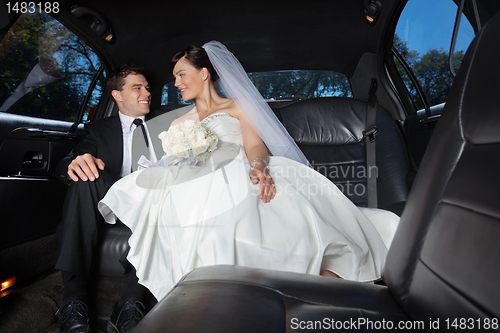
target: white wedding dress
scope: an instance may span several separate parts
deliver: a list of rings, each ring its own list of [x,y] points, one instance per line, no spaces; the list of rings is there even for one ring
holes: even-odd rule
[[[230,264],[319,275],[320,269],[327,269],[346,279],[366,282],[379,279],[389,245],[400,218],[391,212],[374,209],[358,208],[327,179],[307,166],[283,157],[270,157],[269,168],[277,189],[277,195],[270,203],[264,204],[258,197],[259,184],[255,185],[249,179],[250,166],[244,152],[240,121],[226,113],[215,113],[206,118],[201,122],[219,137],[218,147],[205,162],[194,165],[183,163],[173,166],[157,166],[135,172],[114,184],[98,206],[107,223],[115,223],[116,217],[132,230],[128,259],[136,269],[139,282],[148,288],[158,300],[162,299],[185,274],[200,266],[220,264]]]

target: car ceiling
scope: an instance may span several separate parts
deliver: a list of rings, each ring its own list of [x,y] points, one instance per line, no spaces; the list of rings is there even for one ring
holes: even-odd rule
[[[193,0],[186,2],[144,0],[137,2],[118,0],[60,0],[61,11],[56,17],[90,44],[106,61],[109,66],[114,67],[126,62],[133,62],[145,66],[148,79],[153,89],[158,89],[166,82],[173,80],[170,70],[170,59],[176,52],[193,44],[201,45],[211,40],[218,40],[225,44],[238,58],[247,72],[306,69],[331,70],[352,76],[361,57],[366,53],[381,54],[385,45],[388,50],[391,45],[391,29],[395,28],[394,16],[399,14],[407,0],[258,0],[246,1],[224,0]],[[71,8],[76,5],[91,8],[102,15],[114,31],[115,41],[108,43],[91,29],[93,19],[91,15],[76,16],[71,13]],[[476,0],[481,21],[485,22],[500,9],[500,1]],[[365,17],[365,3],[377,1],[383,5],[376,24],[369,24]],[[471,21],[475,22],[472,5],[467,1],[464,11]]]
[[[165,83],[172,79],[170,72],[170,59],[176,52],[193,44],[201,45],[211,40],[218,40],[225,44],[240,60],[247,72],[278,70],[311,69],[333,70],[351,77],[361,56],[366,52],[376,53],[386,30],[386,23],[400,0],[381,0],[383,6],[378,22],[374,25],[368,24],[365,18],[363,0],[269,1],[232,1],[223,0],[178,2],[170,1],[144,0],[139,2],[113,1],[69,0],[61,3],[63,21],[86,39],[106,57],[112,66],[127,62],[135,62],[148,68],[148,78],[152,86]],[[89,7],[101,13],[112,27],[117,38],[110,45],[90,29],[92,18],[89,14],[77,18],[68,11],[75,5]]]

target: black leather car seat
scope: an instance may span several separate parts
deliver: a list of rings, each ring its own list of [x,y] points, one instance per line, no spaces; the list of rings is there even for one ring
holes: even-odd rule
[[[376,285],[309,275],[230,266],[214,266],[199,268],[190,273],[143,319],[134,332],[266,332],[319,331],[329,325],[345,331],[390,331],[402,327],[432,332],[439,330],[468,328],[472,331],[498,331],[500,314],[500,266],[500,197],[498,193],[500,186],[500,111],[497,98],[500,87],[498,76],[500,72],[500,14],[497,14],[477,35],[466,54],[449,96],[442,118],[438,123],[417,175],[386,261],[383,278],[387,286]]]
[[[367,191],[367,176],[371,173],[377,176],[378,208],[390,210],[400,215],[402,211],[408,195],[409,189],[406,181],[409,170],[409,164],[403,141],[395,122],[386,109],[379,105],[376,110],[376,169],[372,169],[367,165],[365,132],[366,127],[367,101],[350,98],[338,97],[326,97],[298,101],[274,110],[277,116],[308,159],[314,169],[328,178],[338,186],[346,196],[358,206],[368,206]]]

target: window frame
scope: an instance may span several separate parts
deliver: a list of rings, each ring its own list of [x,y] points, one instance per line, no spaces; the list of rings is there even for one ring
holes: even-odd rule
[[[402,14],[410,1],[406,1],[400,5],[393,18],[387,37],[387,49],[385,64],[387,74],[390,79],[390,85],[393,91],[398,97],[406,116],[413,114],[417,114],[421,120],[429,119],[439,116],[444,103],[434,105],[430,105],[429,99],[415,74],[406,61],[396,48],[394,42],[394,38],[396,34],[397,27],[400,22]],[[403,78],[399,73],[396,61],[400,63],[404,71],[413,85],[424,108],[419,109]],[[457,15],[463,15],[466,19],[475,34],[477,32],[477,27],[474,20],[469,19],[464,11],[460,11],[460,6],[461,2],[456,3],[454,0],[449,0],[458,8],[454,14],[455,22],[451,28],[455,29],[456,19]],[[448,54],[448,62],[450,58],[449,52],[452,39],[450,39],[450,43],[444,49]],[[452,72],[448,69],[451,77],[454,79]]]

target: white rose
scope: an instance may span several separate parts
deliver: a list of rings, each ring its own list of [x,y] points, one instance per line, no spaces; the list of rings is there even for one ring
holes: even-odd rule
[[[188,119],[180,124],[180,130],[183,132],[188,132],[192,129],[195,122],[191,120]]]
[[[197,141],[194,147],[193,148],[193,152],[195,156],[203,153],[208,149],[209,145],[208,141],[206,139],[202,139],[198,141]]]
[[[168,135],[167,131],[162,131],[158,136],[159,139],[163,141]]]
[[[161,139],[164,151],[169,155],[173,155],[185,158],[192,156],[197,158],[199,160],[204,160],[210,156],[211,152],[217,149],[218,138],[200,123],[192,120],[187,120],[182,123],[177,125],[171,126],[167,132],[163,131],[158,137]]]
[[[190,145],[193,145],[196,141],[196,137],[195,133],[189,132],[190,133],[185,133],[185,138]]]
[[[206,138],[207,134],[205,129],[201,127],[200,128],[198,132],[197,130],[196,137],[196,141],[204,140]]]
[[[177,143],[182,141],[184,137],[184,133],[180,131],[175,131],[171,133],[170,139],[172,143]]]
[[[171,147],[172,155],[173,155],[186,158],[189,157],[189,153],[182,144],[177,144]]]
[[[167,153],[169,153],[169,148],[171,145],[171,136],[169,132],[163,131],[158,136],[162,143],[163,150]]]

